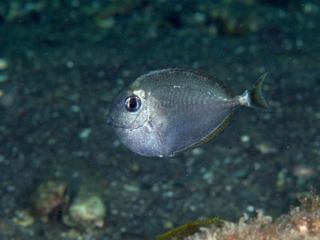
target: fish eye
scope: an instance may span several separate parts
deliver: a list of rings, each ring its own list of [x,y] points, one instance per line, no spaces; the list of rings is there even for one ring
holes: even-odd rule
[[[130,112],[135,112],[139,110],[141,106],[141,101],[139,97],[135,95],[131,95],[133,96],[128,96],[125,100],[125,105],[126,109]]]

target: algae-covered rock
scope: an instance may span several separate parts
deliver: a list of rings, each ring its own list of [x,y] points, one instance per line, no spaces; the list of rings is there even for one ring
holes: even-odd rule
[[[68,186],[67,182],[57,181],[49,181],[39,185],[37,189],[32,198],[34,211],[41,216],[42,220],[48,221],[50,217],[55,218],[59,214],[60,210],[64,209],[67,205],[69,201],[68,190],[67,192]]]
[[[211,218],[213,219],[199,220],[188,223],[173,229],[157,237],[156,240],[182,240],[189,236],[193,235],[194,234],[199,231],[202,227],[204,227],[212,225],[219,227],[221,227],[223,223],[223,221],[219,218]]]
[[[67,225],[73,227],[78,227],[86,229],[104,227],[104,220],[106,213],[105,205],[102,200],[98,195],[94,194],[80,194],[73,202],[68,210],[68,212],[63,218],[63,222]]]
[[[213,224],[209,227],[200,228],[198,232],[190,236],[181,239],[186,240],[244,240],[242,239],[251,240],[264,240],[268,239],[273,240],[292,240],[297,239],[318,240],[320,235],[320,197],[315,195],[314,196],[301,198],[302,206],[294,208],[289,214],[284,215],[273,221],[272,217],[264,215],[262,211],[257,211],[257,217],[252,219],[247,216],[241,218],[238,223],[224,222],[223,226],[219,227]]]

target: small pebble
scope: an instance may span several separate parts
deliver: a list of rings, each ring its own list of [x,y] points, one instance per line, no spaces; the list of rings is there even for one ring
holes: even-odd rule
[[[138,164],[132,164],[130,167],[132,171],[137,172],[138,172],[140,168]]]
[[[10,185],[6,187],[6,191],[11,192],[17,191],[16,190],[15,186]]]
[[[26,210],[18,210],[17,212],[16,210],[15,217],[14,216],[13,221],[14,223],[23,227],[27,227],[33,224],[34,223],[34,219],[30,212]]]
[[[266,154],[275,153],[279,150],[277,148],[269,143],[260,143],[256,145],[256,147],[262,154]]]
[[[66,62],[66,66],[69,68],[73,68],[74,66],[74,62],[69,60],[69,61]]]
[[[174,225],[173,224],[171,221],[166,221],[164,224],[164,228],[169,229],[173,228]]]
[[[164,192],[163,196],[170,198],[174,196],[174,192],[170,191],[166,191],[168,192]]]
[[[140,191],[139,187],[136,185],[132,185],[126,184],[125,186],[124,184],[124,189],[129,192],[136,193]]]
[[[115,22],[114,18],[110,17],[110,18],[99,20],[97,23],[100,28],[107,29],[113,28],[115,24]]]
[[[211,183],[212,183],[213,179],[213,177],[214,177],[212,172],[208,171],[210,172],[206,172],[203,176],[203,178],[206,182]]]
[[[50,144],[51,146],[56,144],[57,142],[57,140],[53,138],[49,138],[47,142],[49,146]]]
[[[79,136],[81,139],[85,139],[89,137],[91,133],[91,129],[90,128],[86,128],[84,129],[80,132]]]
[[[121,144],[121,142],[117,140],[116,140],[112,142],[112,146],[115,147],[119,147]]]
[[[0,71],[3,70],[7,69],[8,65],[7,61],[5,59],[1,58],[0,59]]]
[[[318,12],[319,8],[314,4],[312,3],[308,3],[308,2],[304,4],[303,5],[303,9],[305,13],[314,13]]]
[[[205,22],[206,18],[205,14],[204,14],[200,12],[196,12],[194,15],[194,21],[199,24],[203,24]]]
[[[254,212],[255,210],[256,209],[252,206],[251,205],[247,206],[247,211],[250,212]]]
[[[192,153],[193,156],[199,156],[203,154],[204,152],[205,151],[201,148],[194,148],[191,153]]]
[[[2,92],[3,94],[0,99],[1,101],[0,100],[0,105],[5,106],[3,107],[7,107],[7,108],[12,106],[15,100],[15,94],[9,93],[11,92],[4,94],[6,93]]]
[[[250,137],[246,135],[242,135],[241,138],[241,142],[246,143],[248,143],[250,141]]]
[[[78,239],[82,240],[82,238],[81,233],[75,230],[75,229],[71,229],[66,232],[62,232],[61,235],[63,238],[72,239]]]
[[[315,170],[312,168],[307,166],[299,165],[294,167],[293,174],[298,177],[307,177],[314,176],[315,174]]]
[[[71,111],[76,113],[81,111],[81,108],[79,106],[75,105],[71,106]]]
[[[70,227],[74,226],[83,227],[88,229],[97,227],[100,228],[104,226],[104,220],[106,213],[105,206],[103,200],[99,196],[95,195],[90,195],[86,196],[80,196],[76,197],[74,201],[71,205],[69,209],[67,214],[63,216],[63,222]]]
[[[194,212],[195,211],[197,210],[197,207],[193,205],[189,206],[189,209]]]
[[[217,27],[212,25],[213,26],[209,26],[208,29],[208,33],[212,36],[217,36],[218,32],[218,28]]]
[[[7,75],[5,74],[0,74],[0,84],[2,82],[6,82],[8,79]]]
[[[225,189],[227,192],[231,192],[232,188],[232,186],[228,185],[225,187]]]

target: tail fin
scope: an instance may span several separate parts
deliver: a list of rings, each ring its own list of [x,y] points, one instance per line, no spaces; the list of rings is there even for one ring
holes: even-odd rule
[[[240,105],[267,110],[269,109],[268,105],[265,99],[262,94],[262,86],[263,82],[267,75],[267,73],[265,73],[259,77],[254,86],[251,90],[246,90],[239,98]]]

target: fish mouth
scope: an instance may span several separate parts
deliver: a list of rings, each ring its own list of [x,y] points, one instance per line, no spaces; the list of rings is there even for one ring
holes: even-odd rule
[[[115,127],[114,121],[113,120],[111,116],[108,116],[107,119],[106,124],[107,122],[107,125],[111,127]]]
[[[129,128],[122,125],[116,123],[116,121],[111,117],[113,116],[109,116],[108,115],[107,120],[106,122],[109,127],[117,128],[121,128],[126,129]]]
[[[119,124],[117,124],[113,118],[111,117],[113,116],[108,116],[106,121],[108,126],[119,129],[123,129],[130,130],[130,131],[138,129],[144,126],[147,121],[144,121],[142,124],[138,125],[135,124],[136,120],[135,120],[130,124],[128,124],[132,126],[128,127],[130,126],[127,126]],[[135,127],[132,127],[133,126]]]

